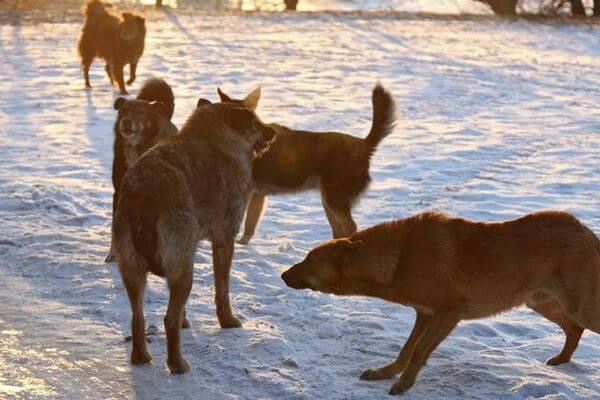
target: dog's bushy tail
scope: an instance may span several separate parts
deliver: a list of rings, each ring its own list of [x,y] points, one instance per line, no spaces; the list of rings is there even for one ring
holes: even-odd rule
[[[395,126],[397,117],[397,110],[395,101],[391,93],[384,88],[379,82],[372,91],[372,99],[373,113],[372,126],[368,136],[364,139],[367,145],[373,152],[379,143],[392,132]]]
[[[104,3],[98,0],[90,0],[84,5],[83,9],[83,13],[86,18],[94,18],[105,13],[106,12]]]
[[[160,101],[167,107],[169,120],[171,120],[174,110],[174,95],[171,87],[165,80],[158,78],[151,78],[144,82],[137,96],[137,99],[150,102],[155,101]]]

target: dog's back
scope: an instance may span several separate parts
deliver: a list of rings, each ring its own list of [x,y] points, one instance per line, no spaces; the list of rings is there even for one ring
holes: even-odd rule
[[[92,58],[96,56],[107,56],[106,52],[98,53],[102,48],[107,47],[110,43],[114,46],[118,40],[119,23],[119,19],[107,11],[105,4],[98,0],[90,0],[84,7],[83,12],[85,19],[81,34],[78,43],[78,48],[79,54],[83,59]]]

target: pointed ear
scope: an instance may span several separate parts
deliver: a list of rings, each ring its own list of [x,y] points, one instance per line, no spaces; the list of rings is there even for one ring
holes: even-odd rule
[[[258,87],[247,95],[243,100],[243,104],[247,107],[254,111],[255,111],[258,105],[259,100],[261,96],[261,89],[262,88]]]
[[[248,109],[244,107],[231,107],[223,110],[223,116],[227,124],[236,130],[240,132],[246,131],[251,124],[255,117],[254,113]]]
[[[169,118],[169,112],[167,107],[163,102],[159,101],[154,101],[150,103],[153,111],[158,114],[163,116],[167,118]]]
[[[219,86],[217,89],[217,92],[220,98],[221,102],[232,102],[233,100],[226,94],[222,91],[221,90]]]
[[[122,18],[126,20],[133,18],[133,14],[129,12],[123,12],[122,14]]]
[[[144,26],[145,22],[145,18],[141,16],[135,16],[135,17],[136,23],[137,21],[140,25]]]
[[[115,110],[119,110],[122,106],[126,104],[127,101],[128,100],[122,97],[118,97],[115,101],[114,104],[114,108]]]
[[[199,108],[208,105],[212,104],[209,100],[202,98],[200,98],[197,103],[197,108]]]
[[[343,239],[339,239],[337,243],[337,246],[341,249],[354,251],[359,249],[363,246],[363,242],[361,240],[353,241],[352,242],[349,238],[345,238]]]

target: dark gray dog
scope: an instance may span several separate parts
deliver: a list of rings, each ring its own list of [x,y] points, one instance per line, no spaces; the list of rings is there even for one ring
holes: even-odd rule
[[[252,110],[238,105],[227,103],[212,104],[206,100],[192,115],[177,135],[166,139],[142,155],[124,176],[113,224],[113,238],[120,271],[132,308],[132,332],[133,346],[130,361],[135,364],[149,362],[151,358],[147,350],[144,331],[143,296],[148,271],[167,278],[170,294],[168,308],[164,321],[168,347],[168,366],[172,373],[185,373],[190,369],[181,354],[180,328],[187,323],[184,308],[192,286],[193,262],[198,241],[207,238],[212,242],[216,310],[221,328],[241,327],[241,323],[232,313],[229,298],[229,275],[234,249],[234,241],[242,220],[248,196],[251,176],[250,164],[256,153],[265,149],[274,136],[274,130],[262,123]]]

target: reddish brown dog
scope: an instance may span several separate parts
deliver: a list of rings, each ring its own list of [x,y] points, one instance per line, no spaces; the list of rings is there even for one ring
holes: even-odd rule
[[[376,297],[415,308],[417,315],[413,330],[396,360],[381,368],[365,370],[360,378],[367,380],[387,379],[402,372],[401,378],[391,387],[390,394],[405,392],[413,385],[418,373],[434,350],[461,320],[487,317],[525,304],[562,328],[566,335],[566,342],[560,354],[548,360],[550,366],[569,361],[585,328],[600,334],[600,242],[593,232],[568,213],[548,211],[533,214],[507,222],[483,223],[448,217],[438,213],[424,213],[411,218],[382,224],[356,233],[349,238],[327,242],[312,250],[304,260],[284,273],[282,277],[288,286],[298,289],[304,288],[341,295],[362,295]]]
[[[95,57],[103,58],[106,62],[105,69],[111,84],[117,83],[121,94],[127,94],[123,74],[123,69],[126,64],[130,64],[130,78],[127,82],[128,86],[135,80],[138,61],[143,52],[146,30],[144,18],[127,12],[122,13],[122,19],[108,12],[104,3],[98,0],[91,0],[86,5],[84,9],[85,20],[79,40],[78,47],[86,87],[91,87],[89,80],[89,69]]]

